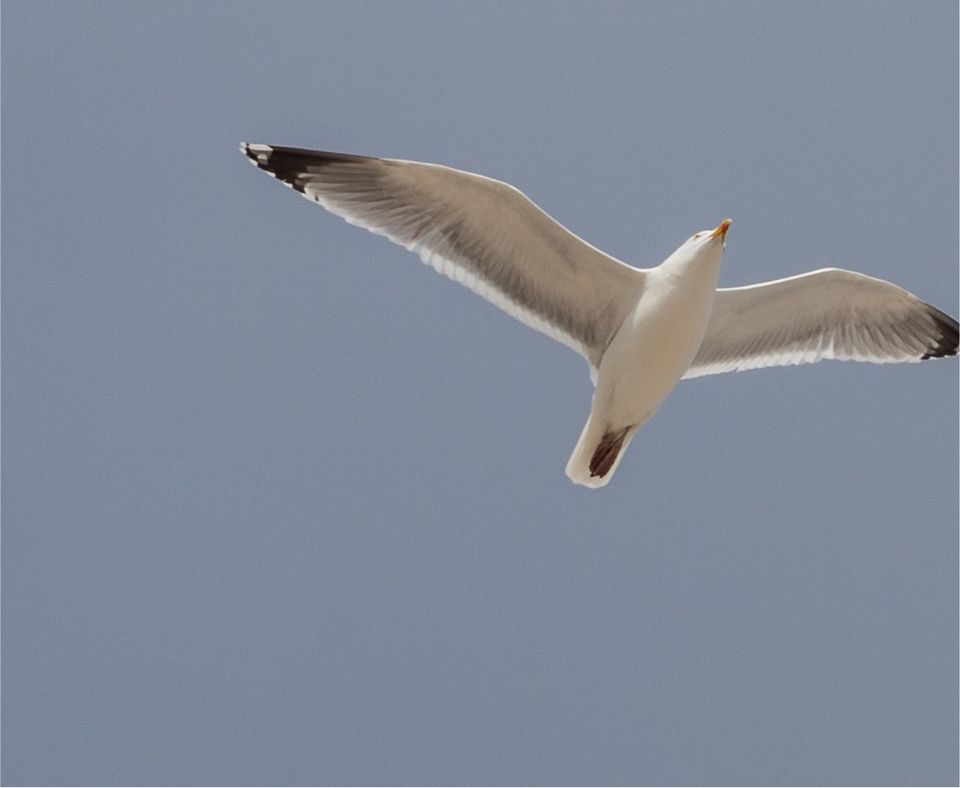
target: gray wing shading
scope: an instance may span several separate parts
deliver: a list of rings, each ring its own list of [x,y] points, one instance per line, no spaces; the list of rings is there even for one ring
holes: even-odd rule
[[[883,280],[840,269],[824,269],[797,276],[750,286],[718,290],[704,340],[685,378],[765,367],[812,363],[825,359],[852,360],[880,363],[909,362],[957,354],[958,344],[958,322],[899,287]]]
[[[558,224],[512,185],[440,165],[255,144],[241,144],[241,150],[257,166],[335,214],[418,253],[423,261],[448,277],[464,285],[519,320],[578,351],[596,369],[606,347],[643,290],[644,273],[602,253]]]

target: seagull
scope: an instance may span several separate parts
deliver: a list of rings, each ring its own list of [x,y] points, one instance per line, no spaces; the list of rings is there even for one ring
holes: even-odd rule
[[[730,218],[713,228],[695,233],[656,268],[635,268],[604,253],[560,225],[515,187],[498,180],[436,164],[242,142],[241,150],[255,166],[342,218],[407,248],[437,271],[462,284],[523,323],[572,348],[587,360],[595,388],[590,414],[565,469],[571,481],[594,489],[608,484],[638,428],[650,420],[680,379],[765,367],[814,363],[824,359],[876,362],[914,362],[958,353],[958,322],[893,283],[848,270],[827,268],[750,286],[718,289],[717,284]]]

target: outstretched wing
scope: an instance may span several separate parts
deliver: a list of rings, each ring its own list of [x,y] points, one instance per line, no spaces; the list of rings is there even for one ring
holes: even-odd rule
[[[824,269],[776,281],[717,291],[705,338],[684,378],[764,367],[812,363],[825,359],[854,360],[878,363],[911,362],[958,353],[958,322],[898,286],[882,280],[840,269]]]
[[[562,227],[513,186],[482,176],[432,164],[245,143],[240,149],[260,168],[346,220],[381,235],[419,254],[422,260],[450,278],[458,281],[517,319],[580,352],[596,368],[604,351],[643,289],[644,272],[609,257]]]

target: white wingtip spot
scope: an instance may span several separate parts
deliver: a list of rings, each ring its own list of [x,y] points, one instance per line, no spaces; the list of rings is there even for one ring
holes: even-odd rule
[[[247,156],[253,166],[261,167],[265,167],[273,151],[271,146],[263,144],[240,143],[240,149],[243,154]]]

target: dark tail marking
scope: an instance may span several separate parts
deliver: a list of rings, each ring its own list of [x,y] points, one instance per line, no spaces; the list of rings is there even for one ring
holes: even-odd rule
[[[618,431],[605,433],[596,448],[589,464],[590,476],[604,478],[616,461],[625,439],[632,429],[632,426]]]

